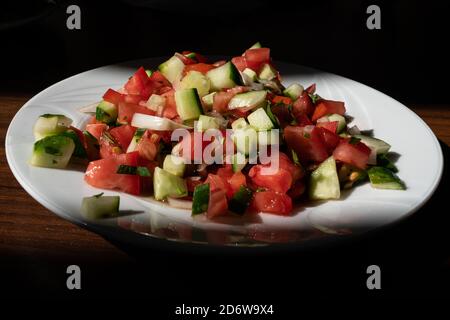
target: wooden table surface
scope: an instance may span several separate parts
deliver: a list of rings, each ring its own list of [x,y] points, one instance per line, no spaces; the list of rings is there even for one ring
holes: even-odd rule
[[[53,259],[84,256],[95,257],[107,255],[119,259],[130,259],[124,253],[98,235],[94,234],[56,216],[37,202],[23,190],[12,174],[6,161],[5,152],[5,137],[8,126],[14,115],[31,96],[16,94],[1,94],[0,99],[0,195],[0,256],[31,257],[39,257],[47,259]],[[437,105],[414,105],[409,107],[425,120],[440,140],[450,146],[450,107]]]

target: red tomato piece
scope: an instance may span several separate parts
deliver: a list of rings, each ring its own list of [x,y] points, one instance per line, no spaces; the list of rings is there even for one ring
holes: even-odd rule
[[[306,93],[313,94],[315,93],[316,89],[316,83],[313,83],[313,84],[309,86],[309,87],[305,89]]]
[[[360,169],[365,169],[368,161],[371,150],[364,144],[360,142],[353,144],[350,143],[349,140],[341,140],[341,141],[334,151],[332,156],[337,160],[352,165]]]
[[[222,216],[227,214],[228,210],[228,204],[225,191],[220,189],[214,189],[216,190],[211,190],[210,193],[207,213],[206,214],[207,218],[211,219],[218,216]]]
[[[263,64],[271,62],[270,61],[270,49],[268,48],[259,48],[255,49],[247,49],[244,55],[246,61],[247,67],[257,72],[258,72],[260,68]]]
[[[104,132],[100,137],[99,141],[100,147],[100,154],[101,158],[115,158],[120,155],[124,153],[124,151],[111,135],[106,135]]]
[[[203,63],[198,63],[194,64],[186,65],[183,71],[184,74],[186,74],[190,71],[197,71],[203,74],[205,74],[209,71],[215,68],[214,66],[209,64]]]
[[[224,113],[228,111],[228,105],[229,101],[233,98],[235,94],[232,92],[217,92],[213,97],[213,110],[220,113]]]
[[[137,146],[137,150],[142,158],[150,161],[155,160],[156,157],[158,153],[159,147],[160,136],[156,134],[152,133],[147,130],[139,141]]]
[[[231,60],[235,67],[241,72],[247,68],[247,64],[246,60],[244,56],[239,56],[232,58],[232,60]]]
[[[319,122],[317,123],[317,127],[320,127],[328,130],[333,133],[336,133],[338,125],[338,121],[328,121],[324,122]]]
[[[282,104],[278,104],[271,107],[272,113],[275,115],[279,122],[281,127],[283,128],[288,125],[294,120],[287,106]]]
[[[179,53],[175,53],[175,56],[181,60],[185,65],[189,65],[197,63],[196,62],[196,61],[184,55]]]
[[[124,101],[124,95],[112,89],[108,89],[104,95],[103,94],[103,99],[108,102],[113,103],[111,104],[117,105],[122,102]]]
[[[283,96],[279,96],[277,95],[272,98],[272,102],[273,104],[282,103],[288,105],[292,104],[292,99],[288,97]]]
[[[307,93],[303,92],[301,96],[295,101],[292,108],[292,112],[295,118],[297,118],[301,116],[301,115],[305,115],[309,117],[314,113],[314,104],[313,104],[311,99]]]
[[[299,158],[302,163],[307,163],[311,161],[316,162],[323,162],[328,156],[328,152],[325,144],[323,140],[322,133],[320,129],[316,127],[312,126],[301,127],[293,126],[288,126],[284,128],[284,135],[287,145],[296,152]]]
[[[124,87],[128,94],[136,95],[140,95],[141,92],[145,87],[149,79],[145,70],[142,66],[136,72],[128,81],[125,85]]]
[[[252,209],[258,212],[262,212],[271,213],[279,215],[286,216],[290,215],[292,210],[292,199],[287,195],[283,193],[279,193],[272,191],[264,191],[262,192],[256,192],[252,201],[251,206]]]
[[[118,143],[123,150],[127,149],[131,141],[136,130],[136,128],[129,125],[124,125],[113,128],[109,131],[111,135]]]
[[[252,181],[256,186],[261,187],[278,192],[282,193],[286,193],[291,186],[293,181],[292,176],[290,172],[280,167],[272,174],[267,174],[263,175],[261,171],[264,167],[263,165],[254,165],[250,170],[248,174]]]
[[[316,106],[316,107],[312,116],[312,120],[314,123],[318,119],[326,115],[331,114],[337,114],[344,115],[345,111],[346,111],[345,107],[344,102],[339,101],[325,100],[321,99]]]
[[[189,192],[194,192],[196,186],[203,184],[205,183],[201,180],[203,179],[198,179],[198,177],[187,177],[186,180],[187,188]]]
[[[303,195],[306,189],[305,181],[303,180],[298,180],[291,188],[288,192],[287,194],[293,199],[299,198],[299,197]]]
[[[131,122],[134,114],[137,113],[141,113],[151,115],[155,115],[154,111],[147,108],[138,104],[131,103],[127,103],[123,102],[125,103],[120,103],[118,107],[118,117],[117,121],[122,124],[132,123]]]
[[[99,140],[101,136],[108,128],[108,127],[106,124],[102,123],[98,123],[94,124],[87,124],[86,127],[86,131],[87,131],[98,140]]]
[[[170,83],[160,71],[156,71],[152,73],[150,77],[150,81],[154,82],[157,86],[158,87],[163,87],[163,86],[167,87],[171,87],[171,85]]]
[[[329,130],[324,127],[319,127],[316,129],[320,129],[324,143],[325,143],[327,150],[329,154],[333,153],[333,151],[339,143],[340,141],[340,137],[335,133]]]
[[[116,174],[119,165],[123,164],[124,165],[137,166],[139,156],[137,152],[132,152],[134,153],[123,154],[114,158],[102,159],[90,162],[86,171],[84,179],[90,185],[98,188],[109,189],[118,189],[124,192],[136,195],[139,195],[141,191],[141,181],[140,176],[136,175],[120,174]]]
[[[175,91],[173,89],[161,95],[166,98],[166,102],[165,107],[164,107],[162,116],[166,118],[173,119],[178,116],[174,94]]]

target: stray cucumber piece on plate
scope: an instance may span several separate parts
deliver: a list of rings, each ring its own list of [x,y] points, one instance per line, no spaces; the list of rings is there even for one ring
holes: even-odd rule
[[[90,197],[84,197],[82,201],[81,209],[81,213],[84,218],[92,220],[109,217],[115,217],[119,214],[120,196],[104,196],[101,194]]]
[[[209,200],[210,192],[210,185],[208,184],[203,184],[195,187],[193,195],[192,211],[192,215],[196,215],[198,214],[205,213],[208,209]]]
[[[52,135],[54,136],[49,136],[35,142],[32,156],[30,160],[30,164],[34,166],[44,167],[51,168],[62,168],[66,167],[75,149],[75,145],[72,139],[68,137],[60,135]]]
[[[331,156],[323,162],[320,165],[316,170],[312,172],[310,179],[309,186],[309,197],[313,200],[317,200],[340,199],[340,185],[339,181],[336,167],[336,163],[333,157]]]
[[[375,166],[368,170],[368,174],[370,181],[372,187],[380,189],[405,190],[406,188],[404,184],[393,172],[388,169],[379,166]]]
[[[44,114],[39,117],[35,124],[33,128],[33,132],[36,140],[39,140],[46,137],[51,135],[55,135],[63,132],[67,130],[72,123],[71,119],[63,115],[55,114]]]
[[[179,197],[183,197],[188,195],[186,182],[184,179],[156,166],[154,173],[153,180],[154,196],[156,200],[162,200],[168,197],[178,198]]]

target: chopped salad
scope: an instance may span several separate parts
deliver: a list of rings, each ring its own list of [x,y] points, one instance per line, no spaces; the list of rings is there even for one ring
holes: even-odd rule
[[[64,169],[72,158],[88,159],[84,180],[91,186],[103,189],[113,189],[134,195],[151,196],[170,205],[191,210],[192,215],[205,214],[209,219],[226,215],[241,215],[262,212],[285,216],[293,214],[293,204],[308,200],[335,200],[340,198],[341,190],[352,188],[368,179],[374,188],[404,190],[406,185],[396,176],[397,169],[387,156],[391,145],[381,140],[364,134],[355,126],[348,126],[345,103],[328,99],[319,95],[313,83],[306,88],[295,82],[286,87],[282,83],[281,76],[271,58],[269,49],[257,43],[242,54],[227,61],[209,61],[198,53],[187,51],[176,53],[154,70],[138,69],[120,89],[107,89],[100,102],[79,110],[91,115],[84,128],[75,128],[67,116],[56,114],[45,114],[39,117],[34,127],[35,143],[30,165]],[[119,197],[99,195],[83,199],[83,210],[93,217],[117,213]]]

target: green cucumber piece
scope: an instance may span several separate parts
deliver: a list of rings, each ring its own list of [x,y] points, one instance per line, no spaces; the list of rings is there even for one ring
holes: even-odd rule
[[[267,80],[271,80],[275,78],[276,78],[277,74],[276,70],[269,64],[264,64],[260,71],[259,76],[258,74],[259,79]]]
[[[384,167],[395,173],[399,172],[398,171],[398,169],[395,165],[387,156],[387,154],[381,154],[377,156],[377,165],[380,166]]]
[[[148,69],[145,70],[145,71],[148,77],[150,77],[153,73],[153,71]]]
[[[250,86],[255,82],[256,82],[258,78],[256,72],[249,68],[245,68],[242,72],[242,77],[244,85],[249,86]]]
[[[279,133],[280,133],[278,129],[272,129],[274,130],[263,131],[259,131],[258,134],[258,144],[261,145],[267,145],[265,146],[272,145],[276,145],[280,143],[280,138]]]
[[[231,124],[231,126],[233,130],[244,129],[249,127],[249,125],[245,119],[246,118],[240,118],[236,120]]]
[[[243,215],[247,209],[251,201],[253,195],[252,191],[248,188],[244,186],[241,186],[238,191],[234,194],[229,203],[229,209],[233,212],[240,215]]]
[[[376,165],[377,163],[377,155],[386,153],[390,150],[391,146],[387,143],[382,140],[375,138],[362,135],[358,134],[359,135],[353,135],[353,137],[358,139],[368,147],[370,148],[371,152],[370,156],[369,157],[368,163],[372,165]]]
[[[249,124],[253,127],[258,131],[265,131],[270,130],[274,128],[274,125],[272,121],[263,108],[259,108],[251,113],[247,118]]]
[[[192,212],[192,216],[206,212],[208,209],[209,200],[210,192],[210,185],[208,184],[203,184],[195,187],[193,195]]]
[[[231,158],[232,170],[234,173],[239,172],[245,167],[248,161],[248,160],[243,153],[237,152],[237,153],[232,155]]]
[[[197,121],[196,127],[197,131],[203,132],[209,129],[218,129],[220,128],[220,124],[218,119],[216,118],[204,115],[200,115]]]
[[[34,166],[44,167],[51,168],[62,168],[66,167],[75,149],[75,145],[72,139],[68,137],[60,135],[52,135],[54,136],[49,136],[35,142],[32,156],[30,160],[30,164]]]
[[[232,138],[235,144],[238,151],[246,155],[252,155],[256,153],[257,145],[257,133],[253,127],[249,126],[249,127],[242,129],[233,130]]]
[[[189,71],[183,78],[180,83],[180,89],[183,89],[196,88],[199,96],[202,97],[208,94],[210,89],[210,80],[204,75],[200,72],[196,71]]]
[[[302,85],[298,84],[292,84],[286,88],[283,92],[284,95],[292,99],[293,100],[297,100],[302,94],[304,90],[304,88]]]
[[[36,140],[39,140],[48,136],[55,135],[63,132],[67,130],[72,123],[71,119],[63,115],[55,114],[42,114],[37,120],[33,128],[33,132]]]
[[[113,123],[117,120],[118,112],[117,106],[109,102],[103,100],[97,105],[96,112],[96,120],[108,124]]]
[[[168,154],[165,158],[163,164],[163,169],[170,173],[171,173],[177,176],[182,177],[184,174],[186,166],[184,161],[183,158]]]
[[[261,90],[257,91],[252,91],[244,93],[236,94],[230,101],[228,105],[229,110],[240,108],[254,108],[258,107],[264,103],[266,102],[266,98],[267,92],[264,90]]]
[[[178,58],[178,57],[174,56],[168,60],[160,65],[159,65],[158,69],[167,79],[172,84],[181,77],[183,71],[185,66],[183,62]]]
[[[311,173],[309,184],[309,195],[310,199],[315,200],[340,199],[340,185],[336,168],[336,163],[333,157],[331,156],[323,162],[320,165],[316,170]]]
[[[119,215],[120,197],[118,196],[103,196],[102,194],[90,197],[84,197],[82,200],[81,213],[84,218],[92,220],[109,217],[115,217]]]
[[[324,116],[318,119],[317,122],[317,123],[326,122],[338,122],[337,126],[336,133],[340,134],[345,129],[346,125],[346,121],[344,117],[338,114],[332,114],[330,115]]]
[[[255,49],[262,48],[261,44],[260,42],[256,42],[256,43],[252,45],[249,49]]]
[[[182,178],[175,175],[163,169],[156,167],[154,172],[153,179],[154,196],[156,200],[163,200],[169,197],[175,197],[173,198],[183,197],[188,195],[186,181]]]
[[[382,167],[376,166],[368,169],[368,174],[370,181],[372,187],[375,188],[382,189],[401,190],[405,190],[406,188],[404,184],[398,177],[398,176],[388,169]]]
[[[137,146],[139,142],[144,134],[146,130],[145,128],[137,128],[129,145],[126,152],[129,153],[137,150]]]
[[[60,135],[68,137],[72,139],[74,143],[75,147],[73,154],[73,156],[80,158],[87,158],[87,155],[86,150],[83,144],[77,134],[74,130],[70,129],[66,131],[60,134]]]
[[[216,93],[217,92],[213,92],[206,95],[201,98],[202,101],[204,106],[205,106],[207,110],[211,110],[214,102],[214,96]]]
[[[223,89],[232,88],[236,86],[242,84],[241,78],[239,72],[236,68],[231,62],[228,62],[223,65],[219,67],[213,69],[207,72],[206,76],[210,79],[210,91],[218,91]]]
[[[198,96],[197,89],[193,88],[188,89],[183,89],[175,91],[175,96],[176,108],[179,115],[183,121],[195,120],[199,118],[199,117],[203,112],[202,106]]]

